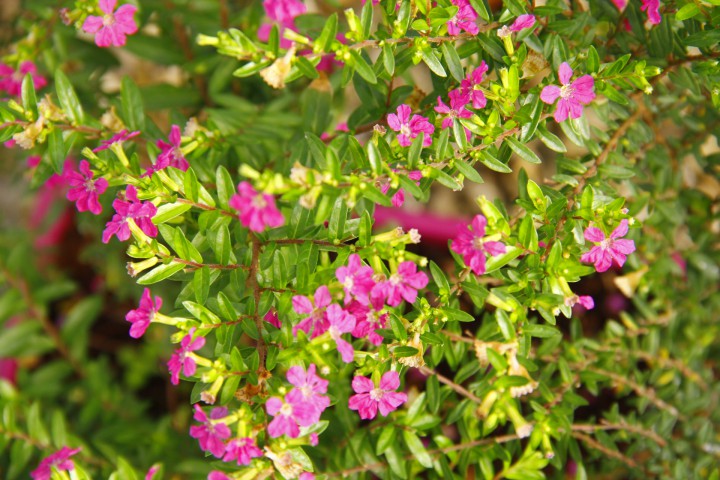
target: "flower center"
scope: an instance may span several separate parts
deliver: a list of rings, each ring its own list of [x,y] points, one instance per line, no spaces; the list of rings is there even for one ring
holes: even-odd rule
[[[608,249],[612,244],[612,238],[606,238],[600,243],[600,247],[604,250]]]
[[[395,286],[399,285],[402,281],[402,277],[396,273],[394,273],[390,276],[389,281],[390,283]]]
[[[92,179],[88,178],[89,179],[86,179],[83,185],[86,191],[90,192],[94,192],[95,191],[95,187],[94,183]]]
[[[483,251],[484,249],[484,242],[482,238],[480,237],[474,237],[473,240],[472,244],[474,249]]]
[[[370,398],[374,400],[375,401],[380,401],[384,395],[384,391],[380,388],[374,388],[376,389],[371,390],[369,394],[370,394]]]
[[[574,89],[571,84],[564,84],[560,89],[560,97],[564,99],[571,98],[574,92]]]
[[[400,130],[400,134],[403,135],[408,136],[408,138],[411,134],[412,133],[408,124],[402,124]]]
[[[255,196],[252,201],[253,206],[257,208],[258,209],[262,209],[266,207],[267,203],[264,198],[262,194]]]
[[[293,408],[291,404],[287,403],[284,403],[280,410],[280,415],[287,416],[292,416],[293,412]]]
[[[303,385],[300,389],[300,390],[304,397],[308,398],[312,397],[313,393],[313,388],[309,385]]]
[[[116,20],[115,19],[114,15],[110,14],[107,14],[103,16],[103,26],[108,27],[114,25]]]
[[[344,281],[343,284],[344,288],[351,291],[354,286],[354,282],[352,277],[351,276],[347,276]]]

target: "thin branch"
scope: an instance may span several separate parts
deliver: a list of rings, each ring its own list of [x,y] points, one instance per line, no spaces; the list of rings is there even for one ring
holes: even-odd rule
[[[456,383],[450,379],[436,372],[432,369],[426,366],[422,366],[417,368],[422,373],[426,375],[432,375],[436,376],[438,380],[453,389],[454,391],[478,404],[482,403],[482,399],[481,399],[460,385]]]

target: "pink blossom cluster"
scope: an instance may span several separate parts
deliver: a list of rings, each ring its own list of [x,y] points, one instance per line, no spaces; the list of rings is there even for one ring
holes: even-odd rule
[[[238,437],[227,441],[231,435],[231,430],[223,420],[228,416],[228,410],[224,407],[213,408],[209,418],[200,406],[196,404],[194,419],[202,424],[190,427],[190,436],[197,439],[201,449],[226,462],[235,462],[239,465],[249,465],[253,458],[261,457],[263,453],[258,447],[254,439],[250,437]]]
[[[381,415],[386,416],[407,401],[407,395],[403,392],[395,392],[400,386],[399,374],[395,371],[388,371],[382,377],[377,388],[371,379],[361,376],[355,376],[352,382],[352,388],[357,393],[349,398],[349,409],[358,411],[361,418],[370,420],[375,418],[379,409]]]
[[[25,75],[30,74],[32,78],[35,90],[38,90],[47,85],[47,80],[42,76],[38,74],[36,65],[30,61],[22,61],[17,69],[5,64],[0,64],[0,91],[5,91],[8,95],[16,97],[21,95],[22,83]]]
[[[149,168],[143,176],[152,176],[152,174],[168,167],[173,167],[185,171],[189,168],[189,164],[184,155],[181,149],[181,133],[178,125],[172,125],[168,143],[162,140],[158,140],[156,144],[162,150],[157,158],[156,163]]]
[[[195,328],[191,328],[188,334],[183,337],[181,341],[180,346],[172,355],[167,364],[171,377],[171,383],[178,386],[180,373],[182,372],[184,376],[189,377],[195,374],[197,367],[193,352],[202,348],[205,344],[205,338],[201,336],[194,338]]]
[[[284,218],[276,206],[274,197],[270,194],[257,192],[249,182],[243,181],[238,185],[237,189],[238,193],[232,196],[229,202],[229,206],[239,212],[239,219],[244,226],[255,232],[261,232],[268,227],[274,228],[284,225]]]
[[[487,220],[483,215],[478,214],[474,218],[470,226],[466,225],[462,225],[458,226],[458,233],[451,243],[451,249],[455,252],[462,256],[465,263],[476,275],[483,275],[486,271],[486,260],[487,256],[496,256],[506,252],[506,247],[502,242],[485,240]]]
[[[399,188],[396,192],[391,198],[391,202],[394,207],[400,207],[404,205],[405,197],[405,193],[403,189]],[[415,182],[419,186],[419,182],[422,178],[422,172],[416,170],[407,173],[407,177]],[[382,185],[381,190],[382,194],[387,194],[390,188],[390,184],[388,183]]]
[[[655,25],[659,24],[662,20],[661,15],[659,11],[660,5],[660,0],[641,0],[641,5],[640,10],[645,11],[648,17],[650,24]],[[612,0],[613,4],[621,11],[625,9],[628,3],[628,0]]]
[[[79,212],[89,211],[98,216],[102,211],[102,207],[99,202],[99,195],[105,192],[108,186],[108,181],[104,178],[100,178],[93,180],[94,176],[87,161],[81,160],[79,166],[79,172],[72,170],[66,173],[65,178],[67,183],[71,187],[67,194],[67,200],[76,202],[76,207]]]
[[[99,0],[98,5],[103,14],[102,16],[89,15],[83,23],[82,29],[86,32],[95,35],[95,42],[98,47],[108,47],[113,46],[120,47],[125,45],[127,35],[131,35],[137,32],[138,28],[133,17],[137,10],[136,6],[129,4],[125,4],[116,9],[117,0]]]
[[[316,367],[313,363],[305,370],[299,366],[294,366],[289,369],[286,375],[287,381],[295,387],[285,395],[284,399],[277,397],[270,397],[265,404],[267,413],[275,418],[268,424],[267,431],[270,437],[275,438],[285,435],[291,438],[297,438],[300,433],[300,427],[308,427],[317,423],[320,419],[322,412],[331,404],[328,396],[324,395],[327,391],[328,381],[322,378],[316,374]]]
[[[69,458],[76,454],[81,450],[80,448],[72,449],[66,446],[64,446],[58,451],[50,455],[42,460],[36,469],[31,472],[30,475],[33,480],[50,480],[53,475],[53,470],[60,471],[69,471],[74,470],[75,467],[73,461]]]
[[[138,308],[130,311],[126,315],[126,320],[131,323],[130,332],[130,336],[136,339],[142,337],[150,324],[162,306],[162,298],[157,296],[153,299],[149,288],[145,288],[141,297]]]
[[[476,22],[478,15],[468,0],[451,0],[452,4],[458,8],[457,12],[447,23],[448,34],[453,36],[458,35],[463,31],[476,36],[479,32],[479,28]]]
[[[268,18],[274,23],[278,24],[280,36],[280,44],[281,48],[290,48],[291,42],[283,37],[283,31],[286,29],[297,31],[294,22],[295,17],[306,13],[307,9],[304,3],[298,0],[263,0],[263,7]],[[273,24],[265,23],[260,26],[258,33],[258,38],[263,41],[267,41]]]
[[[545,86],[541,92],[540,98],[544,103],[552,105],[559,98],[554,115],[554,119],[559,123],[566,120],[569,117],[573,119],[581,118],[583,111],[583,106],[591,103],[595,98],[593,77],[589,75],[585,75],[570,82],[573,71],[567,62],[563,62],[560,66],[558,72],[558,77],[562,85],[561,87],[554,85]]]
[[[396,114],[389,114],[387,120],[389,127],[393,130],[400,133],[397,135],[398,143],[402,146],[407,147],[411,145],[413,139],[420,135],[424,135],[423,140],[423,147],[429,147],[432,143],[432,136],[436,128],[429,122],[427,118],[417,114],[410,117],[411,111],[410,107],[405,104],[398,106]]]
[[[327,332],[335,342],[343,360],[347,363],[352,362],[354,353],[352,345],[340,336],[348,333],[357,338],[366,338],[374,345],[382,344],[382,337],[375,331],[386,326],[387,314],[382,311],[386,305],[397,308],[404,300],[411,304],[415,302],[418,290],[428,285],[428,277],[423,271],[417,271],[417,265],[410,261],[400,262],[395,273],[388,278],[378,278],[372,268],[363,264],[359,255],[351,254],[347,265],[337,268],[336,277],[344,291],[344,307],[333,303],[329,288],[323,285],[317,289],[312,300],[300,295],[293,297],[293,308],[298,314],[306,315],[293,329],[295,336],[301,329],[313,339]]]
[[[113,202],[113,206],[116,212],[110,222],[108,222],[102,236],[103,243],[108,243],[112,236],[115,234],[120,241],[124,241],[130,238],[131,233],[128,221],[132,220],[144,233],[150,237],[156,237],[158,233],[157,227],[153,224],[151,219],[157,212],[155,205],[148,201],[142,202],[138,200],[136,187],[128,184],[125,194],[125,200],[117,198]]]
[[[587,252],[581,256],[581,261],[587,263],[593,263],[597,272],[606,272],[614,262],[618,267],[622,267],[626,260],[626,256],[635,251],[635,245],[633,240],[620,238],[628,234],[628,220],[623,219],[619,225],[608,237],[597,227],[588,227],[584,233],[585,240],[599,244],[594,246]]]

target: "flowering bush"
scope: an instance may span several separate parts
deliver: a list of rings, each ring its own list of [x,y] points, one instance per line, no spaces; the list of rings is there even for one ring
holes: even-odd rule
[[[0,141],[5,142],[6,209],[1,240],[0,463],[3,478],[71,479],[434,478],[719,478],[717,361],[720,311],[718,232],[720,97],[720,4],[717,0],[599,1],[374,0],[340,9],[336,2],[127,0],[42,1],[26,3],[13,19],[0,69]],[[25,183],[35,190],[21,206]]]

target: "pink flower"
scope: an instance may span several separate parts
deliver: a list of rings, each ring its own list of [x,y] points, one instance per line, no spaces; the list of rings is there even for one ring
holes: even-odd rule
[[[412,140],[421,134],[425,135],[423,141],[423,146],[428,148],[432,143],[432,135],[434,132],[434,127],[425,117],[418,115],[413,115],[412,120],[410,117],[411,110],[408,105],[402,104],[397,109],[397,114],[389,114],[387,118],[388,124],[392,130],[401,133],[397,136],[399,145],[406,147],[412,145]]]
[[[53,472],[53,470],[60,471],[69,471],[74,469],[74,463],[69,458],[79,452],[82,448],[72,449],[66,446],[61,448],[58,452],[52,454],[42,460],[37,468],[33,471],[30,474],[33,480],[50,480]]]
[[[458,226],[458,233],[451,243],[451,250],[463,256],[464,263],[477,275],[481,275],[485,273],[486,269],[486,254],[493,256],[499,255],[505,253],[506,248],[503,243],[495,241],[486,241],[483,239],[487,222],[486,218],[482,215],[476,215],[471,223],[472,229],[469,226],[463,225]]]
[[[459,89],[449,92],[450,104],[449,108],[443,101],[439,95],[437,99],[439,105],[434,108],[436,112],[441,113],[446,115],[442,122],[441,127],[443,129],[452,128],[454,118],[468,118],[472,117],[472,113],[465,108],[470,99],[469,95],[466,95]]]
[[[348,265],[340,267],[336,270],[336,277],[343,285],[345,296],[344,302],[347,304],[354,298],[360,303],[365,304],[369,303],[368,295],[374,286],[376,282],[372,279],[374,272],[371,267],[363,265],[359,255],[353,253],[348,260]]]
[[[626,260],[626,256],[635,251],[635,245],[633,240],[622,239],[628,232],[628,223],[627,219],[623,219],[618,227],[606,238],[603,232],[599,229],[595,227],[588,227],[583,234],[586,240],[599,244],[592,247],[592,249],[581,256],[581,261],[587,263],[594,263],[597,272],[604,272],[608,270],[613,262],[619,267],[623,266]]]
[[[395,194],[391,197],[391,202],[394,207],[399,207],[403,206],[405,199],[405,193],[403,189],[399,188]],[[415,181],[416,185],[419,185],[419,182],[422,178],[422,173],[419,171],[412,171],[407,174],[408,178]],[[390,183],[386,183],[381,186],[381,191],[383,194],[387,194],[390,188]]]
[[[461,83],[461,87],[463,95],[470,95],[473,108],[477,109],[484,108],[487,102],[483,92],[479,87],[483,79],[484,74],[488,71],[488,67],[484,60],[482,60],[480,65],[471,72]]]
[[[20,65],[17,71],[8,65],[4,64],[0,64],[0,91],[5,91],[11,96],[20,96],[22,88],[22,83],[26,74],[30,74],[32,78],[35,90],[38,90],[47,85],[47,80],[43,77],[37,74],[37,68],[33,62],[29,61],[23,61]]]
[[[366,419],[370,420],[375,418],[379,408],[381,415],[386,416],[396,409],[402,404],[407,401],[407,395],[403,392],[396,392],[400,385],[399,374],[394,371],[389,371],[382,376],[379,387],[376,388],[372,380],[362,376],[355,376],[352,382],[352,388],[357,393],[349,398],[349,409],[358,411],[361,419]]]
[[[85,160],[81,160],[79,166],[79,172],[71,171],[66,174],[66,181],[71,188],[67,194],[67,200],[76,202],[76,206],[79,212],[89,211],[98,216],[102,211],[102,207],[99,202],[98,197],[107,190],[108,183],[106,179],[102,178],[93,181],[94,174],[90,169],[88,162]]]
[[[411,304],[415,302],[417,295],[417,290],[425,287],[428,283],[428,276],[423,272],[417,272],[417,266],[414,262],[406,261],[399,264],[396,272],[391,275],[389,279],[376,285],[375,289],[378,296],[387,299],[387,304],[391,306],[398,306],[404,300]]]
[[[138,338],[142,337],[162,305],[162,298],[158,296],[153,300],[149,287],[144,290],[137,309],[129,311],[125,317],[127,321],[131,322],[130,332],[130,336],[134,338]]]
[[[223,457],[223,461],[227,462],[235,460],[238,465],[248,465],[252,462],[252,458],[263,457],[263,452],[257,446],[254,439],[248,437],[232,439],[227,445],[225,457]]]
[[[109,149],[113,145],[117,143],[121,143],[134,137],[139,135],[141,133],[138,131],[130,132],[124,128],[123,130],[119,132],[114,135],[108,140],[102,141],[100,146],[92,150],[95,153]]]
[[[351,302],[347,307],[347,311],[355,317],[356,322],[355,327],[352,332],[353,337],[358,338],[366,337],[373,345],[378,346],[382,343],[383,337],[376,332],[376,330],[385,328],[387,325],[388,313],[381,313],[384,299],[376,296],[371,303],[371,306],[365,306],[356,301]]]
[[[157,227],[153,224],[151,219],[157,213],[157,208],[150,201],[140,202],[137,197],[137,191],[134,186],[128,185],[126,189],[125,196],[126,200],[114,199],[113,206],[116,212],[111,221],[107,223],[102,238],[103,243],[108,243],[111,237],[115,234],[120,241],[124,241],[130,238],[131,232],[127,221],[132,219],[143,232],[150,237],[156,237],[158,233]]]
[[[273,307],[272,309],[271,309],[267,312],[263,318],[267,322],[279,329],[281,328],[282,324],[278,317],[277,312]]]
[[[303,472],[299,475],[298,480],[315,480],[316,477],[315,477],[314,473],[305,471],[307,472]],[[380,1],[378,0],[377,0],[378,2]]]
[[[82,29],[88,33],[95,34],[95,42],[97,46],[102,47],[116,46],[119,47],[124,46],[126,42],[126,35],[133,35],[138,29],[133,17],[138,8],[133,5],[127,4],[121,6],[115,11],[117,0],[99,0],[99,8],[106,15],[100,16],[88,16],[83,24]]]
[[[187,377],[194,375],[196,370],[196,363],[192,356],[192,352],[198,350],[204,346],[205,342],[205,337],[192,338],[195,330],[194,328],[181,340],[181,347],[174,352],[167,364],[171,375],[171,382],[176,386],[179,382],[179,376],[181,371]]]
[[[231,436],[231,431],[228,426],[221,422],[216,421],[227,416],[228,410],[224,407],[214,408],[211,413],[209,419],[199,405],[195,404],[195,409],[194,420],[203,424],[196,426],[191,426],[189,433],[192,438],[198,439],[200,447],[203,451],[209,452],[217,458],[221,458],[225,452],[225,440]]]
[[[646,11],[650,23],[657,26],[661,21],[661,16],[659,12],[660,3],[659,0],[642,0],[641,10]]]
[[[238,194],[233,195],[229,202],[229,206],[239,212],[239,219],[244,226],[255,232],[262,232],[267,227],[275,228],[284,225],[284,218],[276,206],[274,196],[265,193],[261,194],[257,192],[249,182],[243,181],[237,186]]]
[[[297,438],[299,435],[299,427],[296,417],[305,418],[312,415],[305,411],[303,404],[294,404],[285,402],[277,397],[272,397],[267,400],[265,407],[268,414],[275,417],[267,427],[267,431],[270,437],[276,438],[284,434],[292,438]]]
[[[158,471],[160,467],[159,465],[152,465],[146,474],[144,480],[153,480],[153,479],[155,475]]]
[[[595,99],[594,86],[594,81],[593,77],[589,75],[585,75],[569,83],[574,72],[566,61],[559,66],[559,77],[562,87],[551,85],[545,86],[542,91],[540,97],[543,102],[552,105],[558,97],[560,97],[554,116],[555,119],[558,123],[564,121],[568,118],[576,119],[581,117],[583,110],[583,105],[588,105]]]
[[[312,363],[305,372],[301,366],[294,366],[289,369],[287,373],[287,380],[295,387],[286,396],[286,401],[295,407],[299,407],[298,411],[304,414],[296,417],[300,426],[309,426],[318,422],[322,413],[330,404],[329,397],[324,395],[327,391],[328,381],[323,379],[316,374],[316,366]]]
[[[594,308],[594,299],[590,296],[581,296],[574,295],[565,298],[564,302],[566,306],[574,307],[577,303],[586,309],[589,310]]]
[[[623,11],[627,5],[628,0],[611,0],[618,10]]]
[[[181,134],[179,126],[173,124],[169,138],[170,143],[167,143],[162,140],[157,140],[157,146],[162,150],[158,156],[155,164],[148,169],[146,175],[150,176],[155,172],[163,169],[169,166],[185,171],[189,168],[189,164],[181,151]]]
[[[448,34],[454,36],[460,34],[463,30],[473,35],[477,35],[479,32],[479,28],[476,22],[478,15],[467,0],[452,0],[452,4],[458,7],[458,11],[452,19],[447,22]]]
[[[311,334],[312,339],[326,332],[329,325],[326,316],[326,309],[332,300],[329,290],[325,285],[318,287],[314,295],[314,306],[308,297],[298,295],[293,297],[292,304],[296,313],[301,314],[309,314],[309,316],[301,320],[298,324],[293,327],[293,334],[297,336],[297,331],[301,330],[307,334]]]
[[[224,473],[220,471],[211,471],[208,475],[207,480],[233,480],[229,477]]]
[[[268,17],[272,20],[279,23],[292,22],[297,16],[305,13],[307,9],[303,3],[297,0],[263,0],[263,6]]]
[[[354,350],[351,344],[341,337],[342,334],[352,332],[355,326],[355,318],[349,313],[336,304],[332,304],[327,309],[326,315],[329,324],[328,331],[331,337],[335,342],[342,359],[346,363],[351,363],[354,358]]]
[[[532,27],[535,23],[535,16],[530,14],[524,14],[519,16],[511,26],[510,29],[513,32],[518,32]]]

